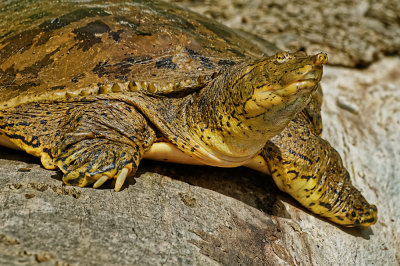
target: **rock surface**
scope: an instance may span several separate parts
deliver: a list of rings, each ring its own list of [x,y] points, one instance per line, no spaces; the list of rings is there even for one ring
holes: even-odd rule
[[[329,0],[301,0],[297,1],[289,0],[221,0],[217,1],[203,0],[169,0],[169,2],[175,2],[194,11],[213,18],[231,27],[244,30],[260,36],[284,50],[303,50],[309,53],[324,51],[330,53],[330,63],[343,66],[365,66],[375,61],[385,55],[400,54],[400,1],[396,0],[371,1],[367,0],[352,0],[348,1],[338,0],[333,1]]]
[[[400,216],[400,143],[398,135],[400,131],[400,57],[386,57],[377,61],[371,60],[369,68],[357,69],[330,66],[326,67],[322,83],[325,95],[323,108],[324,136],[340,153],[352,177],[354,185],[360,189],[369,201],[376,204],[379,211],[377,224],[365,230],[342,228],[311,214],[287,195],[278,191],[271,178],[245,168],[231,169],[167,164],[149,161],[143,162],[138,173],[128,183],[121,192],[116,193],[110,188],[99,189],[69,187],[62,185],[60,172],[43,169],[37,159],[16,151],[0,148],[0,265],[31,265],[37,263],[44,265],[160,265],[194,264],[199,265],[335,265],[396,265],[400,263],[400,229],[398,223]],[[371,46],[383,53],[378,42]],[[240,11],[255,7],[242,5]],[[331,62],[339,54],[331,53]],[[363,48],[358,51],[365,55],[367,50]],[[400,44],[393,41],[392,45]]]

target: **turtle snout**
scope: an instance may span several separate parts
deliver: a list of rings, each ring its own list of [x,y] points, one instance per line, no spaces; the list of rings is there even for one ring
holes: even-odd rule
[[[326,53],[319,53],[315,55],[313,59],[314,59],[314,65],[322,65],[327,63],[328,62],[328,58]]]

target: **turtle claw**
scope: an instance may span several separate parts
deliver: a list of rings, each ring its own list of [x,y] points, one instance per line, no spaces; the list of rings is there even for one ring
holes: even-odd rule
[[[129,168],[124,167],[118,175],[116,179],[115,188],[115,190],[116,192],[120,191],[129,173]]]
[[[93,188],[97,189],[98,188],[104,184],[108,179],[108,176],[104,175],[102,176],[93,184]]]
[[[120,171],[120,172],[114,181],[115,181],[113,185],[115,186],[115,190],[116,192],[120,191],[129,173],[129,168],[125,167]],[[107,175],[103,175],[93,184],[93,188],[97,189],[98,188],[102,186],[109,178]]]

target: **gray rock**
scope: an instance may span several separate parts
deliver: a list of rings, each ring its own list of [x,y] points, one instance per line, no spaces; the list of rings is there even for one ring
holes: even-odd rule
[[[309,53],[314,53],[322,51],[328,52],[331,64],[345,66],[366,66],[385,55],[400,54],[400,1],[396,0],[373,1],[363,0],[340,1],[322,0],[318,1],[310,0],[295,1],[291,0],[222,0],[218,1],[200,0],[169,0],[169,2],[177,2],[181,5],[215,19],[231,27],[244,30],[260,36],[284,50],[303,50]]]

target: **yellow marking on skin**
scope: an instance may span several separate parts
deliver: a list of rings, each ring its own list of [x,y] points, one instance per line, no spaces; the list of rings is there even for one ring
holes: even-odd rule
[[[313,66],[309,65],[305,65],[305,66],[299,69],[298,68],[298,72],[306,73],[310,72],[313,68]]]
[[[282,96],[292,95],[293,94],[297,91],[299,82],[295,82],[288,85],[286,86],[281,89],[275,91],[275,94],[278,94]]]
[[[263,106],[264,108],[262,108],[264,111],[265,113],[265,109],[263,109],[272,106],[277,106],[282,103],[283,100],[281,96],[273,92],[269,91],[267,91],[259,90],[254,93],[255,96],[254,96],[259,106]],[[259,107],[258,107],[258,108],[262,109]]]
[[[8,42],[5,43],[1,45],[0,46],[0,51],[2,49],[10,43]]]
[[[247,116],[252,117],[250,116],[255,116],[260,115],[264,113],[265,113],[265,108],[261,108],[255,101],[256,100],[252,100],[254,99],[247,101],[245,105],[244,109],[247,113]]]
[[[41,158],[41,162],[44,167],[44,168],[49,169],[57,169],[57,167],[53,162],[52,158],[46,153],[41,153],[40,158]]]

